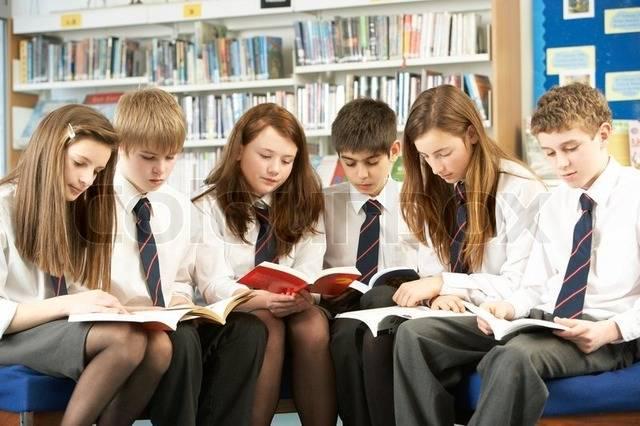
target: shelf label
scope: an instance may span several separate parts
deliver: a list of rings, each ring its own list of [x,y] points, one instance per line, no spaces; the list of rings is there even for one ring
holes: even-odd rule
[[[60,26],[65,29],[78,28],[82,27],[82,15],[77,13],[71,14],[65,14],[61,15],[60,22]]]
[[[200,3],[188,3],[183,6],[183,17],[186,18],[200,18],[202,15],[202,4]]]

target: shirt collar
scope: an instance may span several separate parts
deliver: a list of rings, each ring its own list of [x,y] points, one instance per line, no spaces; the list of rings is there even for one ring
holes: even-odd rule
[[[388,175],[385,185],[379,194],[375,197],[371,197],[358,191],[350,182],[349,185],[349,192],[350,204],[356,214],[360,212],[366,202],[370,199],[376,200],[382,205],[383,209],[391,213],[393,213],[399,206],[399,183],[395,181]]]
[[[623,168],[613,157],[609,157],[608,164],[602,172],[592,184],[588,190],[576,188],[574,192],[577,205],[579,205],[578,200],[581,195],[585,193],[594,201],[596,205],[605,205],[612,192],[614,187]]]
[[[125,178],[120,169],[116,167],[116,172],[114,178],[114,190],[116,194],[116,199],[124,209],[126,212],[132,212],[139,200],[144,197],[148,198],[151,205],[151,212],[153,216],[153,205],[154,193],[142,194],[129,180]]]

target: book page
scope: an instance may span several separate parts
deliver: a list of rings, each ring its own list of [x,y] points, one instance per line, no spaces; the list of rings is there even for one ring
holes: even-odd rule
[[[400,323],[408,319],[413,319],[429,317],[471,316],[467,313],[458,313],[450,311],[436,310],[421,306],[417,307],[408,307],[392,306],[388,307],[371,309],[347,312],[339,314],[335,318],[347,318],[360,320],[368,326],[374,336],[377,336],[380,331],[394,328]]]

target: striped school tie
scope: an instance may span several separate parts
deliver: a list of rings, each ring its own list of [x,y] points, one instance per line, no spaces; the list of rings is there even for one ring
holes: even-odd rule
[[[458,182],[455,186],[456,212],[456,220],[455,231],[450,248],[450,258],[451,272],[462,273],[469,273],[469,269],[467,263],[463,260],[462,255],[465,242],[465,234],[467,222],[467,217],[466,194],[464,184],[463,182]]]
[[[68,293],[67,289],[65,276],[63,274],[59,277],[47,274],[55,296],[60,296],[67,295]]]
[[[145,196],[138,201],[133,210],[137,218],[136,227],[139,250],[148,290],[154,306],[165,306],[162,291],[160,271],[158,256],[155,239],[150,224],[151,206],[149,201]]]
[[[563,283],[555,305],[554,316],[566,318],[580,318],[583,310],[584,303],[590,266],[592,239],[592,212],[594,205],[594,201],[587,195],[583,193],[580,198],[582,213],[574,228],[572,250],[567,267]]]
[[[276,242],[270,220],[270,210],[268,205],[264,204],[260,206],[254,206],[254,213],[260,225],[259,231],[255,246],[255,267],[264,261],[275,263],[278,263],[278,259],[276,253]]]
[[[370,199],[362,206],[365,213],[365,219],[361,226],[360,230],[357,254],[356,267],[361,274],[360,282],[367,284],[371,278],[377,271],[378,267],[379,253],[380,217],[382,210],[382,206],[378,201]]]

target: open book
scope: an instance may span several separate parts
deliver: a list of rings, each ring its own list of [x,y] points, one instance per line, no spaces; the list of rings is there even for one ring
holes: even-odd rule
[[[492,330],[496,340],[501,340],[509,334],[529,328],[546,328],[560,330],[568,330],[566,326],[549,321],[538,319],[523,318],[514,320],[511,321],[497,318],[487,311],[476,306],[468,302],[464,302],[465,307],[470,311],[488,323]]]
[[[238,282],[253,288],[261,289],[276,293],[286,294],[289,293],[295,293],[305,288],[311,292],[329,295],[338,295],[345,291],[361,275],[355,267],[341,267],[325,269],[316,277],[312,278],[290,267],[269,262],[262,262],[257,266],[239,279]]]
[[[127,322],[144,323],[147,327],[169,330],[175,330],[179,322],[194,319],[202,319],[220,324],[225,324],[227,315],[238,305],[245,302],[253,296],[250,290],[246,290],[235,295],[207,306],[197,306],[183,305],[166,308],[160,308],[156,309],[150,308],[142,310],[134,311],[125,314],[119,313],[97,313],[73,314],[68,317],[68,322],[100,322],[104,321],[115,322]]]
[[[355,281],[349,286],[352,288],[364,294],[376,286],[381,285],[388,285],[392,287],[398,288],[402,283],[419,279],[421,278],[414,269],[406,267],[392,267],[388,268],[382,269],[372,276],[368,284],[363,283],[359,281]]]
[[[336,318],[343,318],[356,319],[365,323],[369,328],[375,337],[381,331],[392,329],[407,319],[412,319],[428,317],[470,316],[470,313],[458,313],[450,311],[438,310],[433,310],[429,308],[420,306],[418,307],[407,307],[394,306],[388,307],[346,312],[337,315]]]

